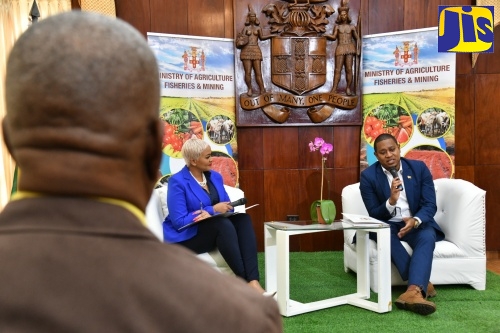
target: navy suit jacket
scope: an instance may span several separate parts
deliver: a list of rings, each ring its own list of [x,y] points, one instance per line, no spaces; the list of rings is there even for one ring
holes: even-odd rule
[[[191,175],[186,165],[183,169],[168,179],[168,186],[167,203],[169,214],[163,223],[164,240],[167,242],[180,242],[192,238],[197,234],[198,226],[196,225],[178,231],[179,228],[187,224],[191,223],[196,216],[194,212],[200,210],[201,207],[211,215],[215,214],[209,195],[197,182]],[[219,202],[230,201],[229,197],[224,188],[222,175],[214,171],[204,172],[208,182],[211,181],[215,187],[219,196]]]
[[[444,238],[444,233],[434,219],[434,216],[437,210],[436,203],[436,194],[433,179],[431,174],[424,162],[416,160],[410,160],[405,158],[401,158],[402,168],[402,176],[403,184],[407,197],[409,206],[412,216],[420,218],[422,225],[427,224],[435,228],[438,240]],[[361,173],[360,185],[360,189],[363,201],[368,212],[371,217],[384,221],[389,221],[392,217],[386,207],[386,202],[390,195],[390,187],[386,175],[383,171],[381,164],[377,161]]]

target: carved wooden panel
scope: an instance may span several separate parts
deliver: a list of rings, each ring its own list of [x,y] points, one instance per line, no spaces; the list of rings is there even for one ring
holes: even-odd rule
[[[234,13],[235,25],[234,33],[237,50],[235,57],[235,69],[237,126],[264,126],[310,124],[326,125],[357,124],[361,123],[361,86],[360,82],[361,42],[361,22],[359,14],[360,0],[351,1],[313,0],[287,0],[281,1],[257,0],[250,3],[236,1]]]

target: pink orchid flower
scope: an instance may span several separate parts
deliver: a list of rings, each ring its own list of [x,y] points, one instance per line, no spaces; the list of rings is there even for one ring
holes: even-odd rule
[[[328,143],[324,143],[321,147],[320,149],[320,153],[323,155],[330,153],[333,149],[333,145]]]
[[[321,154],[321,184],[320,201],[322,201],[324,176],[325,162],[327,158],[326,155],[333,151],[333,145],[329,143],[326,143],[323,138],[317,137],[316,137],[313,142],[309,142],[309,147],[311,152],[317,151],[318,149]]]
[[[316,137],[314,141],[314,144],[316,148],[320,148],[325,142],[324,139],[317,137]]]

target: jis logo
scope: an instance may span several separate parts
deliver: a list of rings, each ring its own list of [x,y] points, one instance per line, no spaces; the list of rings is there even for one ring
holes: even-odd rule
[[[486,53],[493,53],[494,49],[494,36],[493,32],[494,24],[494,6],[438,6],[438,52]]]

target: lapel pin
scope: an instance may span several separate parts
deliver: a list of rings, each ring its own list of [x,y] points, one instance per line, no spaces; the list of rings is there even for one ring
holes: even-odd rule
[[[409,175],[406,177],[409,179],[411,179],[411,176]]]

